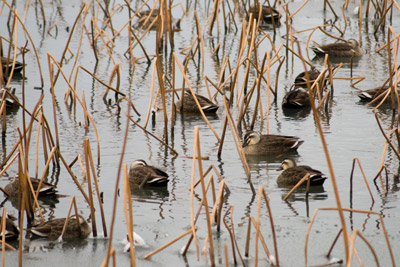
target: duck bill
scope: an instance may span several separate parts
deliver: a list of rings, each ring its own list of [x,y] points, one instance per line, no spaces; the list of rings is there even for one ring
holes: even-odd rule
[[[242,148],[246,147],[248,144],[245,142],[242,143]]]

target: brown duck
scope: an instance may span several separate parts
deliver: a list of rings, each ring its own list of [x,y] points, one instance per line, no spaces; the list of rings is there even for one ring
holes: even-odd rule
[[[93,232],[88,222],[81,216],[72,215],[69,218],[67,226],[63,236],[63,240],[85,239]],[[58,239],[61,235],[66,219],[67,218],[61,218],[57,219],[54,219],[37,225],[28,230],[37,237],[46,238],[50,240],[54,240]]]
[[[39,194],[40,197],[49,196],[53,196],[57,193],[56,186],[49,183],[43,181],[40,189]],[[10,197],[14,197],[18,196],[19,177],[17,175],[10,183],[5,186],[4,190]],[[32,186],[35,191],[36,192],[39,186],[40,180],[41,179],[31,178],[30,179]]]
[[[140,159],[132,162],[129,172],[129,180],[131,184],[136,185],[143,187],[146,185],[151,186],[167,186],[169,179],[167,173],[160,169],[156,167],[148,165],[144,160]]]
[[[244,136],[242,146],[246,155],[268,155],[279,154],[296,151],[298,148],[304,141],[299,139],[298,137],[290,136],[275,135],[271,134],[267,135],[262,135],[254,131],[247,131]]]
[[[182,112],[189,113],[200,113],[199,109],[190,91],[185,91],[184,97],[183,98],[183,102],[181,98],[176,104],[176,109]],[[195,95],[199,103],[201,108],[204,113],[215,113],[218,109],[218,105],[215,104],[207,98],[203,96],[196,94]]]
[[[327,54],[331,57],[359,57],[363,54],[363,50],[361,49],[359,44],[357,40],[353,39],[349,39],[348,41],[344,42],[333,43],[322,45],[317,45],[309,48],[318,56],[321,57],[325,56],[325,54]]]
[[[278,185],[282,185],[295,186],[308,172],[310,175],[310,185],[322,185],[327,178],[323,173],[310,167],[306,165],[301,165],[297,166],[295,161],[291,158],[287,158],[282,161],[281,165],[281,169],[283,169],[282,173],[278,176],[277,181]],[[304,186],[306,183],[304,181]]]

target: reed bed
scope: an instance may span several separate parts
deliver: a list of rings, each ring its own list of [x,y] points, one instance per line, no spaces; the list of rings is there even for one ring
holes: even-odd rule
[[[373,206],[376,201],[373,188],[368,184],[373,180],[378,193],[384,195],[389,191],[389,168],[386,163],[389,154],[400,160],[400,141],[398,125],[400,68],[397,62],[399,35],[391,25],[393,15],[398,15],[400,7],[395,1],[368,1],[364,4],[345,1],[340,6],[326,0],[318,6],[335,19],[304,29],[292,25],[312,3],[307,0],[293,8],[291,2],[267,0],[264,4],[277,10],[279,18],[266,26],[261,8],[256,16],[249,10],[262,3],[247,1],[216,1],[205,4],[204,11],[197,2],[178,3],[163,0],[151,1],[118,1],[112,6],[107,2],[82,2],[58,51],[47,51],[44,58],[39,56],[36,42],[31,36],[25,17],[33,11],[27,2],[22,18],[17,3],[3,2],[0,14],[7,15],[8,36],[0,36],[1,55],[7,58],[7,69],[0,68],[1,88],[13,87],[18,55],[22,55],[21,102],[10,90],[1,97],[2,145],[13,127],[17,137],[4,151],[1,164],[0,177],[13,172],[19,175],[18,198],[18,224],[21,229],[18,246],[19,266],[23,263],[24,230],[28,229],[38,221],[45,222],[46,212],[39,202],[39,191],[52,169],[62,171],[76,188],[66,196],[70,201],[67,218],[74,209],[76,215],[86,212],[92,226],[92,239],[107,238],[107,250],[101,266],[118,265],[119,257],[129,257],[130,266],[138,265],[167,250],[177,250],[175,242],[183,243],[182,257],[190,255],[210,266],[237,264],[247,265],[250,257],[251,264],[279,266],[285,253],[278,245],[282,236],[276,233],[277,222],[269,194],[274,194],[262,186],[254,176],[242,144],[243,131],[252,130],[265,134],[273,133],[273,115],[288,86],[287,78],[297,65],[305,72],[305,87],[308,94],[315,132],[320,138],[322,160],[327,168],[335,202],[333,207],[317,207],[308,224],[303,245],[305,266],[314,265],[309,260],[309,239],[320,213],[335,213],[339,229],[327,254],[330,255],[340,235],[343,241],[338,261],[352,267],[354,257],[363,266],[362,255],[371,254],[376,264],[381,265],[379,252],[363,230],[350,227],[346,213],[377,216],[390,258],[384,263],[397,266],[382,212],[353,208],[357,165],[364,183]],[[355,31],[349,20],[350,6],[356,6],[358,36],[352,37],[362,44],[364,31],[373,16],[374,23],[370,34],[383,40],[381,46],[372,52],[387,56],[387,77],[369,104],[384,141],[381,162],[374,178],[368,177],[358,157],[353,159],[349,180],[350,207],[346,206],[329,147],[324,126],[332,115],[337,82],[349,82],[352,89],[360,86],[367,77],[357,72],[357,59],[353,56],[346,62],[336,62],[328,56],[313,59],[308,51],[312,45],[318,46],[316,39],[345,42]],[[184,200],[187,211],[186,222],[188,227],[156,249],[138,252],[132,243],[137,211],[130,187],[126,153],[140,157],[141,153],[129,151],[129,144],[150,137],[156,139],[159,151],[165,161],[191,159],[191,176],[186,182],[188,194]],[[199,113],[196,125],[190,129],[192,150],[176,146],[176,136],[186,114],[176,106],[177,101],[185,102],[186,92],[192,96]],[[99,175],[99,169],[110,157],[100,148],[111,144],[118,147],[118,166],[113,177],[114,191],[108,195],[110,204],[103,204],[104,176]],[[250,208],[255,199],[258,205],[241,219],[228,199],[237,192],[234,179],[241,179],[251,194]],[[117,215],[123,212],[130,246],[129,256],[122,256],[116,251]],[[42,95],[37,99],[27,99],[27,69],[32,63],[36,64]],[[229,178],[214,164],[205,165],[216,158],[222,162],[227,158],[241,162],[243,174]],[[103,117],[108,111],[107,123],[118,125],[125,119],[122,141],[117,143],[102,134]],[[56,24],[46,25],[50,18],[40,0],[40,15],[44,33],[56,39],[59,29]],[[175,33],[181,30],[181,22],[192,20],[193,29],[185,47],[175,41]],[[205,113],[196,94],[202,94],[219,106],[217,121]],[[16,127],[6,119],[10,111],[5,98],[13,99],[22,116],[22,125]],[[306,203],[310,195],[310,173],[305,175],[283,198],[285,202],[306,183]],[[389,127],[378,111],[389,101],[394,123]],[[78,151],[67,135],[68,126],[81,130]],[[227,54],[226,36],[235,36],[235,54]],[[315,64],[320,67],[318,77],[312,81],[306,71]],[[1,241],[3,267],[6,261],[5,249],[15,249],[7,243],[3,234]],[[127,65],[137,85],[126,88]],[[123,208],[118,208],[121,173],[123,181]],[[93,70],[81,64],[87,58],[97,63]],[[1,234],[5,232],[5,217],[9,210],[3,207]],[[235,155],[224,153],[227,145],[236,146]],[[34,190],[30,176],[41,179],[38,188]],[[369,251],[358,251],[357,243],[362,241]],[[92,90],[87,89],[86,76],[92,80]],[[205,150],[210,142],[215,142],[212,152]],[[96,162],[93,157],[91,145],[96,144]],[[215,67],[211,76],[208,68],[210,63]],[[59,100],[62,93],[65,107],[61,107]],[[202,139],[205,134],[213,137],[212,141]],[[108,65],[106,73],[96,68]],[[59,241],[61,241],[68,223],[67,219]],[[98,233],[99,218],[102,225],[102,233]],[[148,105],[143,108],[144,94]],[[114,100],[108,95],[114,92]],[[261,244],[263,253],[258,252]],[[326,252],[312,252],[319,255]]]

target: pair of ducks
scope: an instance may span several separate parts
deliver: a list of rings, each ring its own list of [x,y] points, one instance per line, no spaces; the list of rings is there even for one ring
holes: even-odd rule
[[[60,218],[58,219],[54,219],[34,226],[27,230],[33,234],[32,238],[46,238],[52,241],[57,240],[61,235],[67,218]],[[68,240],[85,239],[93,232],[88,222],[80,215],[73,215],[69,217],[68,222],[62,239],[68,241]],[[19,227],[15,224],[13,220],[7,217],[5,220],[6,225],[5,238],[8,241],[14,240],[18,239],[20,231]],[[2,221],[0,216],[0,225]],[[0,238],[2,238],[2,234],[0,234]]]
[[[62,232],[66,219],[67,218],[57,218],[34,226],[27,230],[35,236],[55,240],[59,238]],[[64,240],[83,239],[89,236],[92,231],[88,222],[80,215],[74,215],[69,217],[67,226],[63,238]],[[56,191],[56,186],[46,182],[42,182],[39,191],[39,197],[56,197],[57,189]],[[17,239],[19,235],[19,228],[14,224],[13,220],[6,218],[6,239],[9,240]],[[5,186],[3,191],[10,197],[17,197],[19,192],[19,179],[18,174],[10,183]],[[30,178],[31,183],[34,190],[37,191],[40,183],[40,179]]]
[[[242,146],[246,155],[264,155],[283,154],[291,152],[296,152],[299,146],[305,142],[297,137],[292,136],[272,135],[273,134],[266,135],[262,135],[254,131],[247,131],[244,136],[243,142]],[[278,177],[277,181],[278,185],[294,186],[308,173],[310,173],[310,185],[322,185],[326,178],[321,172],[305,165],[297,166],[295,161],[290,158],[282,160],[281,168],[283,171]]]

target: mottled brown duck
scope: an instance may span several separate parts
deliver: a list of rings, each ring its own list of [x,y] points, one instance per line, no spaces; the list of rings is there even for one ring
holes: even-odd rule
[[[130,167],[129,174],[129,180],[131,184],[141,186],[139,187],[144,187],[145,185],[150,186],[167,186],[169,179],[167,173],[160,169],[156,167],[148,165],[144,160],[140,159],[132,162]]]
[[[200,111],[197,105],[195,100],[192,95],[189,91],[185,91],[184,97],[177,102],[176,103],[176,109],[182,112],[187,113],[200,113]],[[195,95],[200,105],[201,109],[204,113],[215,113],[218,109],[218,105],[215,104],[207,98],[203,96],[196,94]]]
[[[299,139],[298,137],[290,136],[275,135],[271,134],[267,135],[262,135],[254,131],[247,131],[244,136],[242,146],[246,155],[267,155],[280,154],[290,152],[295,152],[298,148],[304,141]]]
[[[49,183],[43,181],[39,191],[39,196],[42,197],[49,196],[53,196],[57,193],[56,186]],[[18,194],[19,188],[18,190],[19,182],[19,178],[17,175],[16,177],[12,179],[10,183],[5,186],[4,190],[10,197],[14,197],[18,196]],[[40,179],[33,178],[29,178],[32,184],[32,186],[36,193],[37,189],[38,190],[40,182]]]
[[[280,25],[280,13],[275,8],[265,5],[264,4],[261,8],[261,18],[262,22],[269,24],[275,23],[276,27]],[[259,6],[261,6],[257,4],[256,6],[251,6],[249,9],[249,17],[251,13],[253,18],[254,19],[258,19],[259,15]]]
[[[69,218],[67,226],[63,236],[63,240],[85,239],[93,232],[88,222],[81,216],[72,215]],[[56,240],[61,236],[65,222],[66,222],[66,218],[58,218],[60,219],[55,219],[33,226],[29,231],[36,237],[46,238],[50,240]]]
[[[310,107],[310,102],[309,95],[307,91],[307,90],[302,87],[294,87],[294,88],[287,92],[284,97],[282,101],[282,107],[285,108],[301,108]]]
[[[344,42],[340,42],[321,45],[317,45],[309,48],[319,57],[324,57],[326,53],[327,54],[331,57],[359,57],[363,54],[363,50],[361,49],[359,44],[357,40],[353,39],[349,39],[348,41]]]
[[[295,186],[308,172],[310,175],[310,185],[316,186],[320,186],[324,183],[327,178],[323,173],[310,167],[306,165],[301,165],[297,166],[295,161],[291,158],[287,158],[282,161],[281,166],[283,170],[277,179],[277,184],[285,186]],[[302,184],[306,185],[306,181]]]

